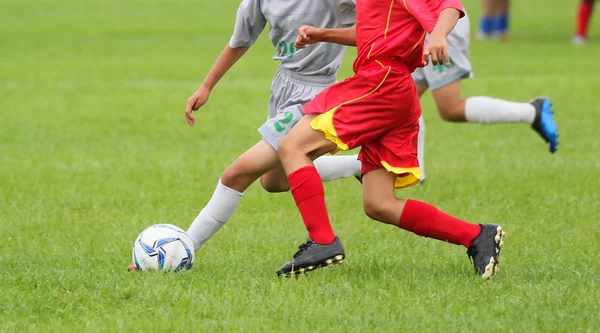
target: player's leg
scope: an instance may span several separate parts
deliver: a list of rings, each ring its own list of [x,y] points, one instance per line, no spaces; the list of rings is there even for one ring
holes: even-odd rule
[[[576,25],[576,34],[574,40],[574,44],[585,44],[587,40],[590,19],[593,11],[594,4],[594,0],[582,0],[579,5],[577,10]]]
[[[452,122],[465,122],[483,124],[520,123],[529,124],[549,145],[550,152],[554,153],[558,148],[558,130],[553,118],[554,111],[550,100],[543,97],[537,98],[528,103],[510,101],[484,96],[469,97],[465,99],[461,99],[461,80],[457,80],[449,84],[434,90],[432,93],[442,119]]]
[[[494,37],[495,37],[501,40],[507,40],[508,38],[509,20],[510,0],[497,0],[495,11],[496,12],[494,20],[495,20],[494,27]]]
[[[292,261],[288,262],[277,271],[277,276],[297,274],[324,266],[342,262],[345,256],[343,246],[333,232],[325,203],[323,183],[312,161],[323,154],[336,150],[337,146],[332,142],[326,139],[323,133],[313,129],[310,124],[318,116],[309,114],[304,117],[280,143],[278,152],[283,166],[288,176],[291,192],[302,217],[304,223],[309,235],[309,240],[300,246]]]
[[[428,237],[464,246],[468,249],[468,253],[473,257],[476,271],[487,278],[495,274],[503,233],[502,229],[497,225],[481,225],[471,224],[451,216],[426,203],[414,200],[398,199],[393,190],[414,185],[421,178],[417,167],[416,148],[418,131],[416,123],[408,123],[403,126],[392,130],[373,141],[362,146],[360,155],[363,163],[363,197],[365,211],[370,218],[389,224],[396,225],[402,229],[409,231],[421,236]]]
[[[192,239],[194,243],[196,251],[208,241],[233,215],[238,206],[244,191],[256,180],[262,175],[278,166],[279,162],[277,153],[266,141],[262,140],[240,156],[224,171],[210,200],[195,219],[187,232]]]
[[[424,202],[413,200],[400,199],[395,196],[394,185],[397,179],[397,175],[381,168],[368,172],[363,177],[363,196],[365,213],[372,219],[385,223],[397,226],[402,229],[412,232],[420,236],[432,238],[458,245],[462,245],[468,249],[468,253],[473,259],[475,270],[484,278],[488,278],[496,274],[499,256],[505,234],[501,227],[495,224],[472,224],[444,213],[435,207]]]
[[[477,35],[478,39],[486,39],[491,37],[495,32],[495,18],[494,18],[496,7],[496,0],[482,0],[482,4],[480,24],[479,29]]]

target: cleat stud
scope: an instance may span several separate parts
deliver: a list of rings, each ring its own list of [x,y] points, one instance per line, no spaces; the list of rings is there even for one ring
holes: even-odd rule
[[[499,247],[503,247],[504,243],[505,242],[501,241],[500,240]]]
[[[310,266],[306,269],[308,270],[309,270],[309,271],[314,269],[314,266]]]
[[[334,258],[337,260],[343,260],[344,258],[344,256],[342,255],[338,255]]]
[[[343,260],[339,260],[338,263],[338,264],[342,264],[343,262]]]
[[[328,264],[328,265],[333,263],[333,260],[332,259],[328,259],[327,261],[326,259],[326,264]]]

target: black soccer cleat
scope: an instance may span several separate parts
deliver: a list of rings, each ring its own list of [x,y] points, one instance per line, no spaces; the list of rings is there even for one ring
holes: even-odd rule
[[[558,149],[559,142],[558,137],[559,137],[558,128],[554,120],[554,110],[552,106],[552,102],[546,97],[538,97],[529,103],[534,106],[536,113],[534,120],[531,126],[533,130],[537,132],[548,145],[549,151],[554,154]]]
[[[307,242],[299,246],[299,251],[293,256],[293,260],[288,262],[281,267],[276,273],[278,277],[284,276],[288,277],[309,272],[315,269],[326,266],[330,267],[336,264],[342,264],[345,257],[344,249],[341,242],[337,236],[332,244],[321,244],[315,243],[312,239],[308,238]]]
[[[476,273],[482,276],[482,278],[487,279],[495,275],[498,271],[498,267],[500,251],[503,245],[504,245],[503,240],[506,234],[500,225],[494,224],[480,224],[481,228],[481,232],[473,241],[470,247],[468,248],[467,253],[473,263]]]

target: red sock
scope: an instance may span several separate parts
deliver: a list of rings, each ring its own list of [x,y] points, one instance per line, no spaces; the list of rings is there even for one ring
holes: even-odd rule
[[[308,166],[297,170],[288,176],[288,180],[294,199],[302,217],[310,238],[316,243],[323,244],[330,244],[335,240],[335,236],[332,230],[325,203],[323,185],[319,174],[314,166]]]
[[[471,224],[444,213],[433,206],[426,203],[414,200],[408,200],[401,215],[399,223],[399,227],[421,236],[428,237],[456,244],[461,244],[468,248],[474,239],[479,235],[481,228],[478,224]]]
[[[588,29],[590,18],[592,14],[594,5],[593,1],[582,1],[579,6],[577,18],[577,35],[581,37],[587,38]]]

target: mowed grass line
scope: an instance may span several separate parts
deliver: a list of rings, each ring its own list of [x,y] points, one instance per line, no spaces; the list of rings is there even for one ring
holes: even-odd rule
[[[315,332],[467,332],[485,329],[512,332],[594,332],[600,328],[598,297],[600,234],[597,222],[600,152],[596,124],[600,123],[600,107],[594,96],[600,91],[599,65],[594,62],[600,44],[578,49],[570,45],[574,4],[515,3],[513,39],[507,43],[472,43],[471,52],[476,78],[464,82],[464,95],[485,95],[524,101],[541,94],[553,97],[561,132],[560,152],[552,157],[539,139],[526,125],[480,126],[442,123],[428,94],[422,102],[427,122],[427,185],[398,192],[402,195],[430,202],[447,212],[473,222],[501,221],[508,233],[499,276],[486,283],[473,274],[464,249],[414,235],[369,220],[363,215],[360,185],[353,179],[326,184],[327,201],[336,232],[343,240],[348,256],[345,264],[296,279],[277,280],[273,272],[292,255],[306,234],[290,194],[269,195],[257,185],[250,187],[232,221],[198,253],[196,268],[183,274],[127,274],[133,240],[148,225],[164,221],[186,228],[209,198],[223,169],[259,138],[256,128],[264,121],[271,77],[275,70],[270,42],[264,36],[216,89],[193,130],[183,123],[183,106],[229,38],[238,1],[228,0],[207,5],[190,1],[46,1],[0,3],[0,235],[0,331],[62,332],[69,331],[103,332],[157,330],[184,331]],[[477,25],[478,1],[466,1],[473,30]],[[351,75],[351,50],[339,78]]]

